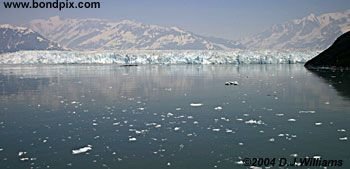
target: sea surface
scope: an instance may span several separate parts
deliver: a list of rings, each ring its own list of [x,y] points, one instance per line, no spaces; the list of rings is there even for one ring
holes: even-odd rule
[[[78,169],[109,168],[118,169],[177,169],[254,168],[244,165],[246,159],[261,158],[271,160],[276,157],[275,169],[282,157],[289,161],[306,157],[327,160],[342,160],[342,166],[337,168],[350,168],[350,146],[349,141],[350,123],[350,71],[309,71],[300,64],[274,64],[266,65],[149,65],[126,67],[115,65],[0,65],[0,169],[48,168],[53,169],[71,168]],[[236,81],[239,85],[224,85],[229,81]],[[283,168],[299,168],[293,166]]]

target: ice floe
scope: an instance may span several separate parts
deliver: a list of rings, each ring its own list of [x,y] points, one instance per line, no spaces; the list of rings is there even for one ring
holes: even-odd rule
[[[340,137],[339,140],[342,141],[347,141],[349,139],[346,137]]]
[[[87,152],[92,150],[92,145],[88,145],[77,149],[72,150],[72,154],[79,154]]]
[[[195,107],[199,107],[203,105],[202,103],[191,103],[190,106]]]

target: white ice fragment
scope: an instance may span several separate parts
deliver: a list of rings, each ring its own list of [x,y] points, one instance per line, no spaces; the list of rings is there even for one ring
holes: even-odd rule
[[[247,124],[259,124],[257,125],[265,124],[260,120],[254,120],[252,119],[244,122]]]
[[[135,137],[131,137],[131,138],[128,139],[130,140],[128,141],[133,142],[137,140]]]
[[[310,114],[308,113],[312,114],[316,113],[316,111],[310,110],[303,110],[298,112],[301,114]]]
[[[157,124],[156,126],[155,124],[155,128],[160,128],[161,126],[161,124]]]
[[[177,108],[174,110],[180,111],[181,109],[182,108]]]
[[[193,124],[198,124],[199,122],[198,121],[194,121]]]
[[[241,159],[241,161],[234,162],[239,165],[243,165],[244,163]]]
[[[28,153],[26,152],[19,152],[18,155],[19,157],[24,155]]]
[[[87,152],[92,150],[92,146],[91,145],[87,145],[87,146],[74,150],[72,150],[72,154],[78,154]]]
[[[180,127],[174,127],[174,131],[176,131],[180,130]]]
[[[290,122],[295,122],[297,120],[292,118],[287,120]]]
[[[331,103],[327,101],[328,102],[326,102],[323,104],[329,105]]]
[[[341,141],[347,141],[349,139],[346,137],[342,137],[338,139]]]
[[[346,132],[346,130],[344,129],[339,129],[336,131],[341,132]]]
[[[322,123],[320,122],[316,122],[315,125],[318,126],[322,125]]]
[[[274,114],[277,116],[284,116],[284,114],[280,113],[278,114]]]
[[[212,129],[212,131],[217,132],[221,131],[219,130],[221,129]]]
[[[233,133],[233,130],[229,129],[226,129],[226,133]]]
[[[171,163],[169,162],[167,162],[167,166],[171,166]]]
[[[297,157],[299,155],[295,153],[290,155],[292,157]]]
[[[214,110],[222,110],[222,107],[220,106],[216,107],[215,106]]]
[[[318,159],[322,158],[320,157],[322,156],[313,156],[313,158]]]
[[[270,138],[269,140],[270,142],[274,142],[276,140],[274,138]]]
[[[190,106],[195,107],[199,107],[203,105],[202,103],[191,103]]]

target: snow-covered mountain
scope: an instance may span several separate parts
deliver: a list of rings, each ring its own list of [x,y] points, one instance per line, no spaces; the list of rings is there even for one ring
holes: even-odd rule
[[[99,19],[62,19],[57,16],[56,17],[52,17],[47,20],[34,20],[30,22],[30,27],[50,39],[58,42],[62,45],[71,49],[86,50],[96,50],[100,49],[105,50],[136,49],[155,49],[159,50],[184,49],[198,50],[213,49],[229,49],[242,47],[241,45],[233,41],[216,38],[210,38],[201,36],[182,29],[177,27],[166,27],[155,25],[150,25],[128,20],[123,20],[118,22]]]
[[[342,12],[328,13],[317,16],[313,14],[300,19],[296,19],[285,23],[272,26],[271,28],[263,32],[247,38],[241,41],[242,44],[249,48],[277,49],[296,48],[303,48],[324,49],[331,45],[337,37],[350,30],[350,9]]]
[[[62,49],[58,44],[51,41],[47,39],[38,33],[28,28],[24,27],[19,27],[7,24],[2,24],[4,25],[0,25],[0,53],[12,52],[16,51],[25,50],[58,50]]]

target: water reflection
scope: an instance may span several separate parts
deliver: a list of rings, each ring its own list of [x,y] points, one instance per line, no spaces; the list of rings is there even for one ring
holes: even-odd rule
[[[350,102],[336,91],[338,84],[329,85],[328,80],[320,79],[318,74],[310,73],[301,65],[178,65],[174,66],[152,65],[133,67],[121,67],[113,65],[73,65],[67,66],[1,66],[0,123],[0,168],[78,168],[142,168],[146,166],[156,169],[169,167],[178,169],[189,168],[247,168],[238,164],[242,157],[290,157],[296,153],[300,157],[319,155],[326,158],[349,160],[349,153],[343,150],[348,147],[347,137],[350,130],[348,123],[350,108]],[[74,155],[70,151],[91,143],[93,149],[86,154]],[[16,155],[21,151],[28,152],[28,156],[37,160],[21,162]],[[224,86],[225,81],[239,81],[239,86]],[[192,107],[190,103],[203,103],[201,107]],[[345,75],[332,74],[331,79]],[[345,85],[341,89],[347,89]]]
[[[308,70],[311,72],[322,79],[323,79],[323,81],[333,86],[334,88],[339,94],[340,95],[348,99],[350,99],[350,71],[348,70],[326,70],[318,69],[320,70],[314,69],[315,70],[311,69],[313,70]]]

